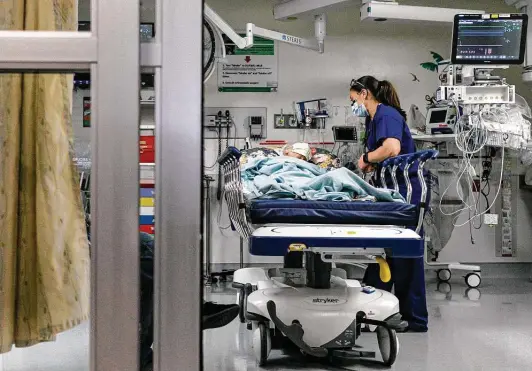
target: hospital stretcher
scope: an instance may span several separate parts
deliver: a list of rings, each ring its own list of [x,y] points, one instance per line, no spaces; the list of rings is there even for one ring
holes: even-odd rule
[[[406,203],[390,202],[337,202],[279,199],[245,201],[240,166],[240,150],[230,146],[219,158],[223,176],[225,197],[232,226],[242,237],[248,239],[250,254],[258,256],[285,256],[284,268],[271,271],[255,268],[244,268],[235,272],[233,287],[239,290],[238,299],[241,309],[241,322],[247,322],[253,333],[253,347],[258,363],[264,365],[277,338],[288,339],[306,355],[322,358],[344,358],[375,357],[375,352],[366,352],[354,347],[363,327],[376,332],[383,363],[389,367],[395,362],[399,348],[396,332],[408,325],[400,319],[398,299],[390,293],[361,285],[358,281],[347,279],[345,271],[335,267],[336,263],[358,264],[379,263],[381,280],[390,281],[391,275],[385,258],[389,256],[397,258],[422,258],[424,254],[424,242],[419,233],[422,227],[427,197],[427,187],[423,171],[426,162],[437,157],[438,151],[426,150],[389,159],[381,164],[378,176],[382,185],[386,186],[386,172],[390,173],[394,188],[398,191],[397,172],[402,168],[408,191]],[[412,189],[410,182],[411,167],[418,163],[417,175],[421,181],[422,192],[420,205],[411,205]]]

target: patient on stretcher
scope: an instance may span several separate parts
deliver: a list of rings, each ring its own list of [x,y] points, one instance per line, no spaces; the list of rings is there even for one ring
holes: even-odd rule
[[[373,187],[353,172],[345,168],[334,169],[329,171],[308,161],[310,154],[310,147],[305,143],[296,143],[287,151],[283,151],[284,156],[249,159],[246,163],[242,164],[241,174],[245,197],[249,200],[254,199],[295,199],[319,201],[354,201],[404,202],[403,197],[396,191]]]

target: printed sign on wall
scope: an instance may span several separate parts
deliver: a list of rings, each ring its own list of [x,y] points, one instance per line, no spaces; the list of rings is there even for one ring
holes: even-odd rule
[[[155,136],[140,136],[139,144],[140,146],[140,163],[146,163],[150,164],[155,162]]]
[[[87,127],[87,128],[91,127],[91,98],[89,97],[84,97],[83,100],[83,127]]]
[[[277,91],[278,83],[278,63],[277,46],[274,41],[259,37],[254,37],[254,46],[249,49],[240,49],[225,35],[223,35],[226,49],[226,63],[218,63],[218,87],[220,92],[273,92]],[[242,34],[239,36],[246,36]]]

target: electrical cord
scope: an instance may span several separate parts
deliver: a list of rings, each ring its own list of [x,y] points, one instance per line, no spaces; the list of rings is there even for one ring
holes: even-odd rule
[[[501,162],[501,168],[499,186],[495,195],[493,201],[484,212],[481,213],[473,217],[478,217],[487,213],[487,211],[491,209],[494,205],[497,200],[499,194],[502,187],[502,183],[504,170],[504,162],[505,156],[504,145],[502,149]],[[465,222],[461,224],[454,226],[460,227],[468,223],[471,219],[470,219]]]
[[[221,186],[222,181],[221,166],[219,163],[218,169],[218,173],[217,194],[217,200],[220,201],[222,196],[222,184]],[[218,151],[217,155],[218,159],[221,156],[222,152],[222,130],[221,119],[218,125]]]
[[[451,181],[443,193],[439,203],[439,208],[443,215],[450,216],[457,215],[452,223],[456,227],[460,227],[489,212],[495,203],[502,186],[503,169],[501,167],[501,173],[498,190],[494,200],[490,205],[488,197],[490,190],[490,186],[489,181],[492,168],[492,163],[491,159],[482,163],[483,171],[481,181],[485,185],[480,189],[475,189],[479,195],[475,197],[472,184],[476,184],[472,174],[474,170],[472,162],[476,154],[480,153],[487,145],[489,134],[484,120],[487,119],[503,124],[509,120],[509,116],[507,112],[498,107],[494,107],[481,110],[478,114],[472,114],[460,115],[460,108],[456,100],[452,99],[452,102],[456,109],[457,115],[457,123],[455,127],[456,136],[455,143],[457,148],[461,150],[463,154],[457,174],[453,171],[456,176],[456,187],[457,195],[465,206],[451,213],[447,213],[442,210],[442,200],[449,190],[452,183]],[[471,204],[466,200],[461,185],[464,176],[468,188],[469,194],[473,199]],[[456,224],[460,213],[468,209],[468,220],[464,223],[460,224]],[[481,196],[485,198],[487,206],[481,213],[479,209]],[[473,244],[472,227],[479,230],[482,224],[478,227],[469,225]],[[504,163],[504,142],[502,160]],[[488,193],[484,192],[488,187]]]

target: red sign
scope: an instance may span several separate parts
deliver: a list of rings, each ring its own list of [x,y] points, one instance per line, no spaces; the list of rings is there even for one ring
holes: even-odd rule
[[[154,226],[152,225],[141,225],[140,227],[140,231],[149,234],[154,234]]]
[[[155,163],[155,136],[140,136],[140,163]]]

